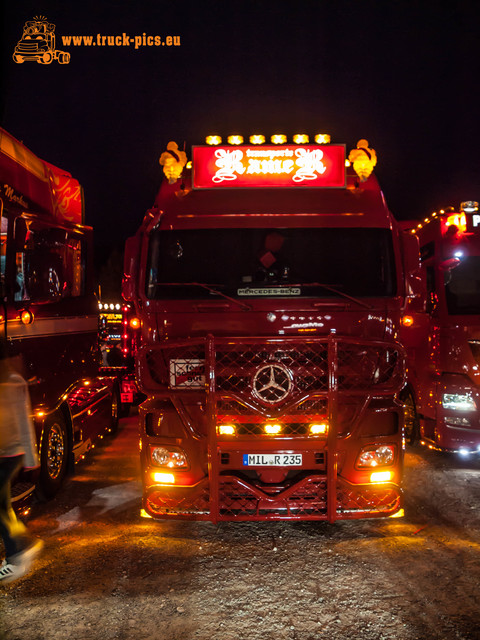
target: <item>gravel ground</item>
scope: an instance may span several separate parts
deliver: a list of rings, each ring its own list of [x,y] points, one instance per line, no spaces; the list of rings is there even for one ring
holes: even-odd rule
[[[45,549],[33,574],[13,584],[0,587],[0,639],[5,640],[59,640],[73,637],[77,640],[194,640],[351,640],[476,639],[480,638],[480,461],[464,462],[414,447],[406,456],[406,517],[396,519],[326,523],[233,523],[157,522],[139,517],[140,488],[137,469],[136,417],[123,420],[120,433],[92,453],[53,502],[34,505],[28,522],[32,532],[45,540]]]

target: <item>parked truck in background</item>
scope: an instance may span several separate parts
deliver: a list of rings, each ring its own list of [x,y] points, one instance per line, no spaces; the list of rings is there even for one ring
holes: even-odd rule
[[[459,453],[464,456],[480,453],[480,215],[478,202],[466,201],[456,208],[451,207],[433,213],[421,222],[403,222],[402,226],[419,239],[422,265],[426,286],[425,309],[406,313],[402,338],[408,351],[408,392],[406,399],[408,406],[407,437],[412,441],[418,439],[429,448]]]
[[[134,373],[134,360],[139,344],[139,332],[140,320],[135,316],[131,305],[123,301],[121,302],[99,302],[99,341],[101,357],[100,371],[104,374],[116,377],[120,394],[120,400],[119,413],[121,417],[128,415],[131,406],[138,404],[142,397],[138,390]]]
[[[139,231],[126,242],[123,297],[133,304],[141,323],[142,345],[136,359],[137,381],[147,399],[140,407],[140,440],[144,515],[154,518],[225,520],[325,520],[391,516],[402,512],[402,488],[404,407],[400,395],[405,384],[405,352],[398,339],[406,302],[418,299],[418,241],[414,235],[402,233],[390,212],[372,170],[376,156],[363,139],[349,155],[352,165],[346,169],[345,145],[322,144],[328,137],[319,135],[313,145],[303,135],[288,143],[284,136],[273,136],[271,145],[261,136],[252,136],[248,145],[238,136],[231,136],[226,145],[217,137],[210,137],[205,145],[192,147],[192,166],[174,142],[160,158],[166,176],[152,209],[148,210]]]
[[[54,496],[68,472],[107,430],[115,430],[118,423],[119,390],[114,378],[99,375],[98,330],[97,302],[94,294],[92,229],[84,224],[83,192],[79,182],[68,173],[40,159],[5,130],[0,129],[0,338],[6,340],[12,361],[27,381],[31,399],[41,463],[40,474],[37,485],[29,478],[19,478],[13,489],[13,499],[17,504],[27,499],[37,486],[46,497]]]

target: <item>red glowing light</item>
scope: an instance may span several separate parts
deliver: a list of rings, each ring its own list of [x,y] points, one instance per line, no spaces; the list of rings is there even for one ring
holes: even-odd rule
[[[336,188],[345,187],[345,147],[341,145],[262,145],[260,146],[212,147],[208,146],[193,147],[193,186],[198,189],[202,188],[285,187],[332,187]]]

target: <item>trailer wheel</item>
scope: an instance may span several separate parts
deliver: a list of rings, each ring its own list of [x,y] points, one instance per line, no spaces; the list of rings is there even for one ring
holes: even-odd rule
[[[59,64],[68,64],[70,61],[70,53],[66,52],[60,52],[62,51],[58,52],[57,53],[57,57]]]
[[[402,394],[401,399],[403,402],[405,410],[405,425],[404,430],[406,443],[413,446],[419,437],[419,422],[414,399],[410,391],[407,390]]]
[[[39,486],[40,494],[45,498],[51,498],[58,492],[64,480],[66,474],[69,451],[69,447],[67,431],[64,418],[61,412],[57,411],[48,418],[45,424],[41,444],[41,462],[39,482]]]

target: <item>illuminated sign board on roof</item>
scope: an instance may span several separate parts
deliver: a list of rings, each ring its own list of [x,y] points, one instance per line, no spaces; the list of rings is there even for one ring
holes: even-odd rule
[[[232,188],[313,187],[343,188],[346,182],[345,167],[345,145],[268,145],[254,146],[221,147],[199,146],[193,148],[193,188],[198,189]]]

